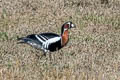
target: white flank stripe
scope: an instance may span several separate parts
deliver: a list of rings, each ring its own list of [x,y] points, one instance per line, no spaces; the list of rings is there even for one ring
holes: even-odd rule
[[[60,37],[54,37],[56,38],[52,38],[46,41],[51,44],[52,43],[54,43],[60,40],[62,38]]]
[[[56,38],[52,38],[44,42],[42,46],[44,47],[42,48],[48,49],[49,45],[58,41],[62,38],[60,37],[54,37]]]
[[[38,35],[35,35],[38,40],[43,43],[44,41],[39,38]]]
[[[39,37],[38,35],[35,35],[38,40],[43,43],[42,45],[42,49],[48,49],[49,45],[58,41],[62,38],[60,37],[55,37],[44,41],[40,38]],[[43,38],[43,37],[42,36],[42,38]]]

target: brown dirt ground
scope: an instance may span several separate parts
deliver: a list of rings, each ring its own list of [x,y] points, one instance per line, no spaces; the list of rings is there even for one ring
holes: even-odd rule
[[[103,0],[102,5],[100,0],[44,0],[0,0],[0,80],[119,80],[120,78],[120,0],[108,0],[108,4]],[[54,32],[60,34],[61,25],[67,21],[71,21],[77,25],[76,29],[70,30],[70,40],[67,46],[60,50],[51,54],[51,60],[48,54],[45,58],[40,56],[44,53],[41,51],[39,51],[27,45],[17,44],[17,38],[20,37],[25,36],[29,34],[47,32]]]

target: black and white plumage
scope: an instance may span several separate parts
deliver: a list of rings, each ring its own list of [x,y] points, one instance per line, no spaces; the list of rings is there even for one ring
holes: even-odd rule
[[[21,41],[18,43],[26,43],[32,46],[32,47],[36,47],[35,48],[43,50],[45,53],[50,51],[51,52],[61,49],[62,47],[66,45],[69,39],[68,33],[68,29],[75,27],[75,25],[73,23],[69,21],[69,22],[64,23],[61,30],[61,35],[60,35],[53,33],[48,33],[34,34],[29,35],[25,37],[24,37],[17,39]]]

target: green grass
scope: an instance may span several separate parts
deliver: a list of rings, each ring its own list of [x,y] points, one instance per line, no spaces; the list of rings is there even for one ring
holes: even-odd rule
[[[8,38],[7,32],[0,32],[0,40],[4,41],[9,39]]]

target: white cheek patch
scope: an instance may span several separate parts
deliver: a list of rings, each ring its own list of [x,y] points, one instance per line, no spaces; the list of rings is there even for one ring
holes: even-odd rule
[[[71,27],[74,27],[74,24],[71,24]]]

